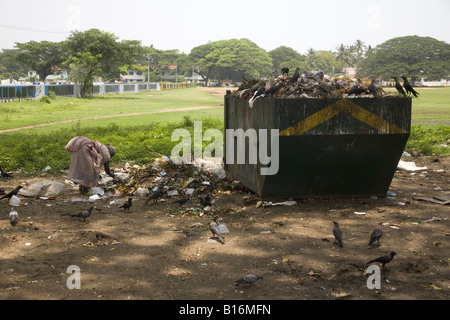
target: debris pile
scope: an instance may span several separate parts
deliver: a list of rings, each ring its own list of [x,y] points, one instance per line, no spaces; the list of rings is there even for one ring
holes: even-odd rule
[[[236,91],[232,92],[233,95],[238,96],[244,99],[248,98],[251,103],[256,99],[268,97],[271,98],[283,98],[287,99],[304,98],[320,98],[324,99],[337,98],[371,98],[376,97],[399,96],[398,93],[384,91],[383,88],[374,87],[373,81],[369,84],[359,79],[353,80],[347,80],[338,77],[334,78],[327,75],[322,71],[305,71],[300,74],[298,68],[292,76],[281,75],[274,79],[265,80],[259,79],[244,79],[241,85]]]
[[[97,200],[103,198],[117,198],[126,199],[130,196],[146,197],[152,194],[156,190],[161,190],[162,194],[161,198],[172,198],[174,203],[177,199],[198,199],[202,206],[206,206],[214,202],[213,198],[218,194],[241,190],[246,191],[247,189],[237,181],[228,178],[221,164],[211,161],[202,160],[187,164],[183,163],[177,163],[166,157],[162,157],[155,160],[151,166],[145,166],[131,165],[127,162],[124,167],[114,169],[115,177],[114,179],[103,173],[99,183],[99,187],[91,188],[89,200]],[[181,206],[184,202],[178,200]]]

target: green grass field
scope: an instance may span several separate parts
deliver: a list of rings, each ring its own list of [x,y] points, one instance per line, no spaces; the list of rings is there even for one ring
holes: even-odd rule
[[[113,144],[119,151],[113,160],[113,164],[122,161],[134,161],[142,165],[157,157],[148,151],[149,148],[161,154],[170,155],[171,150],[179,141],[171,141],[171,133],[177,128],[185,128],[192,132],[192,120],[203,120],[203,131],[213,127],[223,131],[223,96],[214,96],[205,92],[200,88],[189,88],[147,93],[100,96],[87,99],[57,98],[49,104],[36,101],[16,102],[0,104],[0,130],[65,121],[71,121],[8,132],[0,133],[0,166],[9,170],[21,170],[29,172],[38,172],[49,165],[55,173],[68,168],[70,161],[70,154],[63,148],[73,136],[83,135],[92,139]],[[450,88],[417,88],[421,95],[419,99],[413,99],[411,136],[405,149],[409,152],[414,148],[425,154],[450,155],[450,148],[443,146],[450,137]],[[175,110],[193,107],[210,107],[202,110]],[[148,114],[152,112],[159,112],[169,109],[176,109],[172,112]],[[97,118],[106,116],[115,116],[108,118]],[[75,119],[94,118],[87,120]]]

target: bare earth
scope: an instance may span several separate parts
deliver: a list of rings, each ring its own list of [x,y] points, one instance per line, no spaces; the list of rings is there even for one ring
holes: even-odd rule
[[[0,299],[16,299],[39,300],[47,299],[90,300],[131,299],[180,300],[184,299],[213,300],[329,300],[333,299],[366,300],[398,300],[403,299],[446,300],[450,298],[450,206],[414,199],[418,197],[450,197],[450,157],[421,157],[404,159],[429,168],[413,174],[398,170],[389,189],[397,195],[380,199],[363,198],[303,200],[292,206],[256,207],[258,199],[251,193],[241,190],[223,193],[217,192],[212,213],[195,214],[185,208],[199,207],[197,200],[181,208],[170,199],[145,204],[145,198],[135,197],[130,213],[125,213],[107,199],[95,201],[96,209],[87,222],[68,216],[89,207],[89,203],[71,201],[83,197],[74,189],[52,200],[20,197],[27,204],[17,208],[20,221],[15,227],[11,226],[8,217],[10,207],[5,199],[0,200]],[[381,272],[381,289],[368,289],[366,270],[368,260],[387,254],[393,250],[398,254]],[[221,216],[230,231],[224,244],[210,240],[213,235],[206,229],[213,215]],[[12,180],[0,181],[0,186],[9,191],[18,185],[43,180],[64,182],[65,177],[44,175],[37,177],[15,176]],[[81,289],[68,289],[67,282],[70,275],[67,270],[73,264],[80,268]],[[250,287],[235,286],[235,281],[248,273],[263,274],[264,278]],[[344,247],[340,249],[334,242],[332,221],[338,221],[343,231]],[[379,245],[370,248],[367,244],[371,231],[378,225],[384,232]]]

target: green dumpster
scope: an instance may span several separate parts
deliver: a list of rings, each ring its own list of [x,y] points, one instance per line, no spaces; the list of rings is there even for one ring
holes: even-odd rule
[[[412,98],[391,97],[381,98],[313,99],[306,98],[290,99],[265,98],[255,100],[252,109],[248,101],[228,92],[225,96],[225,167],[233,177],[264,199],[275,198],[328,198],[386,196],[405,146],[410,135]],[[270,164],[264,154],[271,157]],[[271,171],[266,169],[272,165]]]

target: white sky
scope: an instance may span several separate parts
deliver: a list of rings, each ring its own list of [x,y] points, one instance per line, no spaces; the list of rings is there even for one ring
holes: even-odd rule
[[[13,49],[15,42],[41,41],[45,40],[58,42],[66,39],[72,30],[84,31],[94,28],[113,33],[121,40],[140,40],[143,45],[165,50],[177,49],[188,54],[194,47],[211,41],[247,38],[268,52],[282,45],[290,47],[303,54],[310,48],[317,50],[334,50],[340,44],[351,45],[358,39],[373,47],[395,37],[411,35],[428,36],[450,43],[450,0],[380,0],[366,1],[318,0],[311,1],[289,0],[228,0],[224,1],[200,0],[133,0],[129,1],[107,0],[0,0],[0,49]]]

